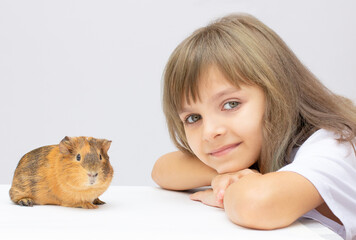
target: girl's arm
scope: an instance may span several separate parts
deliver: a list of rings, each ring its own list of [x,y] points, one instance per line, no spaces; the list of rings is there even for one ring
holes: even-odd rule
[[[310,210],[325,205],[323,200],[313,184],[308,180],[299,174],[292,172],[276,172],[263,175],[247,169],[233,173],[219,175],[212,180],[212,188],[204,191],[197,192],[191,195],[191,199],[199,201],[211,206],[224,208],[226,213],[232,222],[245,227],[266,230],[286,227]],[[322,214],[342,224],[326,206],[326,209],[318,209]]]
[[[217,172],[203,163],[197,158],[183,153],[179,151],[165,154],[157,160],[154,166],[151,174],[153,179],[160,187],[171,190],[186,190],[206,186],[210,186],[212,180],[217,174]]]
[[[234,223],[247,227],[259,229],[270,229],[281,228],[289,225],[307,212],[319,206],[324,202],[317,190],[311,182],[299,174],[292,172],[275,172],[263,175],[257,174],[250,174],[233,183],[226,188],[224,199],[224,207],[227,214]]]

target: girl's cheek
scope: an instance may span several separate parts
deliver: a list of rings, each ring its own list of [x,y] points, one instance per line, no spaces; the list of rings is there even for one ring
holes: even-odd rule
[[[200,143],[197,137],[196,136],[194,137],[190,135],[186,134],[188,144],[195,155],[199,158],[200,158],[199,147],[200,147]]]

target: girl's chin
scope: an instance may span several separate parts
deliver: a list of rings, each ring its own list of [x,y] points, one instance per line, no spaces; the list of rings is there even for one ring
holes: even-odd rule
[[[235,173],[245,169],[249,167],[248,166],[244,168],[243,168],[240,166],[220,166],[222,167],[217,167],[213,168],[219,173],[217,174],[222,174]]]

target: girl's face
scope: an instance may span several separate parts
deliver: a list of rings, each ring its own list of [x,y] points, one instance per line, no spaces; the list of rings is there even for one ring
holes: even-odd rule
[[[183,100],[182,110],[179,115],[184,124],[185,132],[189,146],[197,157],[207,165],[213,168],[219,173],[235,172],[250,167],[259,159],[262,145],[262,125],[265,108],[265,97],[262,89],[256,86],[242,85],[238,88],[232,85],[224,76],[217,67],[212,66],[200,77],[199,90],[200,98],[196,102],[190,101],[190,104]]]

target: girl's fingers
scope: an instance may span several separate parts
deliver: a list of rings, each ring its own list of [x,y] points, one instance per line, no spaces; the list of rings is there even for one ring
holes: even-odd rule
[[[200,191],[195,193],[190,195],[190,199],[192,200],[199,201],[200,199],[201,192]]]
[[[256,173],[260,174],[259,172],[252,170],[249,169],[245,169],[235,173],[228,173],[219,175],[215,177],[212,181],[211,185],[212,189],[209,189],[204,191],[200,191],[190,195],[190,200],[200,201],[205,204],[211,206],[217,207],[224,208],[223,203],[224,196],[225,192],[229,185],[237,181],[241,178],[249,174]]]
[[[224,175],[219,175],[213,179],[213,180],[211,184],[215,196],[217,201],[222,204],[223,202],[225,191],[228,186],[238,180],[238,176],[235,174],[222,174]]]
[[[220,189],[222,190],[219,190],[216,196],[217,202],[222,204],[223,202],[224,195],[225,193],[225,189]]]
[[[212,189],[214,189],[214,195],[217,202],[222,204],[223,202],[225,191],[225,189],[230,185],[228,184],[223,184],[225,185],[221,185]]]
[[[223,208],[223,204],[217,202],[214,194],[212,190],[213,189],[208,189],[208,190],[197,192],[189,196],[191,200],[199,201],[207,205],[215,207]]]
[[[190,195],[190,199],[192,200],[204,202],[205,200],[205,203],[208,199],[209,197],[210,199],[212,195],[213,197],[212,191],[213,190],[209,189],[204,191],[199,191],[195,193]]]
[[[213,179],[211,185],[214,194],[218,200],[222,198],[223,198],[225,190],[228,187],[229,183],[229,179],[224,175],[219,175]]]

